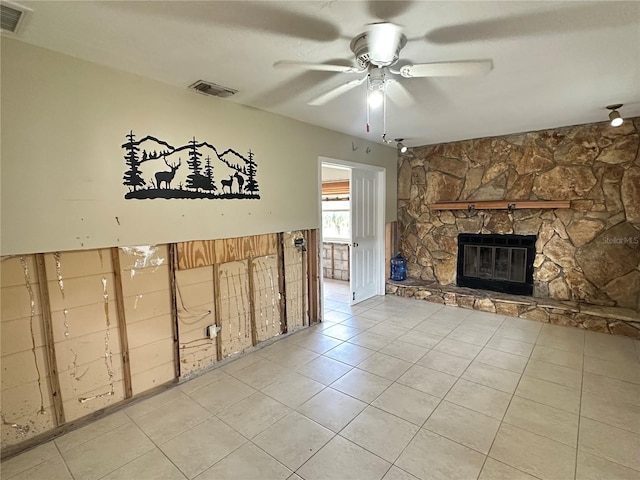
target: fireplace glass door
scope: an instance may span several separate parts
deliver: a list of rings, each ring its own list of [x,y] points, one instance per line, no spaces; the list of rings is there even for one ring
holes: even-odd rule
[[[532,284],[533,261],[535,254],[535,236],[463,234],[459,236],[458,285],[521,294],[531,294]]]
[[[525,282],[526,263],[527,253],[526,249],[522,248],[494,247],[490,247],[470,245],[466,245],[464,255],[464,275],[468,277],[475,277],[485,279],[489,279],[504,280],[514,282]]]

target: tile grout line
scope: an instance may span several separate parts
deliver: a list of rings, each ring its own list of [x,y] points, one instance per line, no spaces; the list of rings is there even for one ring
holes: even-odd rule
[[[514,391],[509,400],[509,402],[500,420],[500,423],[492,441],[487,451],[484,461],[477,478],[479,477],[486,464],[487,458],[494,458],[489,456],[494,445],[499,432],[504,422],[504,419],[511,405],[513,399],[526,369],[533,353],[533,347],[527,359],[527,363],[524,370],[519,379]],[[508,466],[522,472],[522,470],[512,465],[506,464],[508,463],[501,462]],[[536,338],[536,343],[539,336],[542,329],[540,329]],[[506,320],[506,316],[503,320],[503,325]],[[495,337],[495,332],[494,334],[491,338]],[[534,343],[534,349],[536,344]]]
[[[401,456],[404,452],[408,446],[414,439],[418,434],[433,413],[442,402],[446,393],[440,400],[429,416],[425,420],[421,425],[417,425],[407,421],[407,420],[379,408],[373,405],[373,402],[387,391],[393,384],[397,383],[397,379],[394,381],[372,400],[371,402],[367,403],[367,407],[366,407],[337,432],[335,436],[339,436],[344,439],[351,442],[352,441],[340,435],[340,432],[344,431],[360,414],[370,406],[371,407],[376,408],[386,413],[413,425],[417,426],[418,428],[416,432],[408,442],[393,462],[389,462],[378,455],[370,451],[364,447],[354,442],[354,444],[375,456],[388,463],[390,463],[390,466],[385,473],[385,476],[393,466],[402,469],[395,464],[395,463]],[[433,348],[429,348],[426,353],[422,356],[415,362],[409,362],[417,366],[417,362],[427,354]],[[357,400],[362,401],[362,400],[356,398],[339,390],[338,391]],[[427,393],[416,389],[413,389],[422,393]],[[452,388],[455,383],[455,381],[447,392]],[[360,364],[367,360],[365,358]],[[307,460],[308,462],[315,454]],[[352,367],[357,369],[357,366]],[[385,323],[383,321],[379,323]],[[411,388],[410,386],[406,388]],[[295,471],[297,472],[299,470],[299,469]],[[369,373],[371,372],[366,372]],[[442,373],[444,372],[439,372]],[[371,374],[374,375],[376,374]],[[385,377],[380,377],[383,378]]]
[[[484,346],[483,345],[480,351],[479,351],[460,375],[458,379],[458,380],[461,379],[464,374],[472,364],[480,353],[486,346],[495,336],[498,331],[505,321],[505,317],[503,317],[502,321],[491,336],[487,341]],[[498,432],[502,424],[502,420],[500,420],[500,424],[499,424],[491,444],[487,450],[487,454],[483,454],[484,458],[481,466],[475,479],[479,478],[486,464],[486,461],[488,457],[489,459],[489,454],[490,452]],[[503,419],[509,407],[509,405],[508,404],[506,410],[505,408],[505,412],[503,415]],[[513,393],[509,402],[509,404],[510,404],[512,397],[513,399]],[[457,384],[457,380],[453,385]],[[475,383],[477,382],[472,382]],[[443,399],[444,401],[444,396]]]
[[[578,421],[576,441],[576,450],[574,462],[574,480],[577,479],[578,465],[578,454],[580,447],[580,433],[581,429],[582,407],[582,400],[584,389],[584,384],[585,364],[584,360],[586,348],[586,335],[584,335],[583,342],[582,369],[578,412]]]
[[[457,378],[442,397],[438,403],[420,426],[414,435],[405,446],[402,450],[398,456],[394,461],[392,465],[395,465],[395,462],[400,458],[407,448],[413,441],[419,433],[424,427],[433,414],[435,412],[445,399],[445,398],[451,390],[457,383],[461,379],[463,375],[480,352],[478,352],[474,357],[469,363],[469,364]],[[466,448],[470,448],[446,437],[435,432],[432,432],[429,430],[431,432]],[[437,346],[441,342],[437,342],[439,343],[429,349],[414,365],[417,365],[419,361]],[[485,458],[476,478],[478,478],[481,473],[483,468],[486,461],[487,455],[484,455]],[[443,340],[449,337],[448,335],[443,338]],[[428,368],[427,366],[422,368]],[[443,371],[438,373],[444,373]]]
[[[67,471],[72,479],[75,479],[75,477],[71,471],[71,470],[59,447],[55,441],[54,439],[53,441],[54,445]]]

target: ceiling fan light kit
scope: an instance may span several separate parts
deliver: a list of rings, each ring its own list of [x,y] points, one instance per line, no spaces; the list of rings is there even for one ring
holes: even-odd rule
[[[611,110],[609,117],[611,126],[616,127],[623,125],[624,120],[618,111],[624,104],[614,104],[606,107],[607,109]]]
[[[384,98],[383,99],[384,94],[382,90],[368,90],[368,94],[367,103],[370,108],[375,109],[382,105]]]

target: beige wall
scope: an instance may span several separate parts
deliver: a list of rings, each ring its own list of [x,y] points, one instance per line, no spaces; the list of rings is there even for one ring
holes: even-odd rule
[[[318,157],[322,156],[386,167],[387,173],[386,223],[396,219],[396,153],[394,149],[214,98],[208,97],[18,42],[2,38],[2,193],[2,218],[1,255],[31,253],[230,237],[318,227]],[[138,136],[152,135],[180,146],[193,137],[210,142],[221,150],[231,148],[244,154],[250,149],[255,153],[261,200],[124,200],[124,194],[129,190],[121,184],[125,166],[122,146],[130,129]],[[361,148],[352,150],[352,142]]]

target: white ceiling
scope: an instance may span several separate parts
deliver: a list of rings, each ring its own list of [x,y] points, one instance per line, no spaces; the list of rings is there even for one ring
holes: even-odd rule
[[[366,133],[365,83],[324,106],[310,107],[305,102],[330,89],[358,77],[347,74],[273,69],[273,64],[280,59],[351,64],[354,59],[349,47],[351,38],[364,31],[366,23],[389,20],[402,26],[409,41],[401,53],[400,64],[492,58],[495,67],[486,77],[400,79],[419,104],[405,109],[389,103],[387,115],[387,138],[405,137],[407,145],[414,146],[606,120],[606,104],[623,103],[622,116],[640,116],[640,2],[509,2],[409,1],[405,2],[337,1],[228,2],[210,1],[123,1],[17,1],[34,10],[19,36],[20,40],[82,59],[137,74],[183,88],[202,78],[239,91],[229,100],[374,141],[381,141],[383,123],[380,110],[371,113],[372,132]]]

